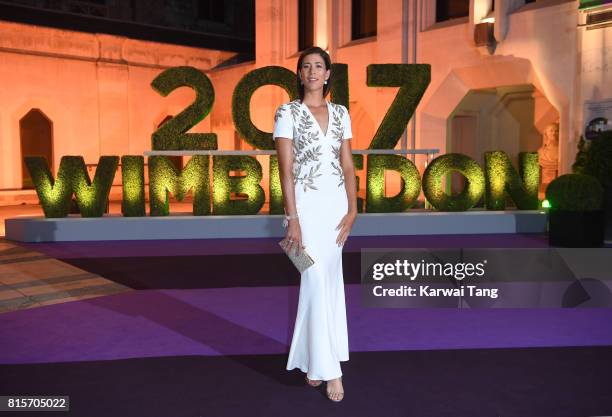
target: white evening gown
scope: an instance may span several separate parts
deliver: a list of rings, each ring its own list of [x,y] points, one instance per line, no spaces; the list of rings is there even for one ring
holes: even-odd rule
[[[286,370],[299,368],[312,380],[330,380],[342,376],[340,362],[349,360],[347,325],[342,265],[342,248],[335,244],[339,231],[335,229],[349,208],[340,159],[340,148],[342,141],[352,138],[350,116],[345,106],[327,102],[329,122],[325,135],[307,106],[298,100],[279,106],[275,115],[274,138],[281,137],[293,139],[293,168],[296,204],[302,236],[303,244],[315,263],[301,275],[298,309]]]

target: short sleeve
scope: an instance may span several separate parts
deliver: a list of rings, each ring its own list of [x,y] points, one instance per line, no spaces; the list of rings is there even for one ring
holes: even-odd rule
[[[293,119],[289,107],[286,103],[277,108],[274,118],[274,122],[273,141],[278,137],[293,139]]]
[[[352,138],[352,130],[350,114],[349,113],[345,106],[342,106],[343,110],[344,110],[343,121],[343,140],[347,140]]]

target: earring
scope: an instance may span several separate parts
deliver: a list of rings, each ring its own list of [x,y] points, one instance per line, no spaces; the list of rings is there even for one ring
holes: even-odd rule
[[[324,82],[324,84],[327,84],[328,83],[326,79]]]

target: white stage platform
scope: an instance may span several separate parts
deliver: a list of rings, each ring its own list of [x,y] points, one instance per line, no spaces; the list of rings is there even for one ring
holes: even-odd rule
[[[261,238],[282,237],[286,234],[282,226],[282,215],[214,216],[174,215],[164,217],[124,217],[116,215],[109,215],[98,218],[83,218],[79,216],[56,219],[50,219],[42,217],[18,217],[5,220],[6,238],[11,240],[25,242],[98,241],[129,240],[190,239],[235,238]],[[526,233],[545,233],[547,226],[547,214],[541,211],[473,211],[460,212],[413,211],[401,213],[373,213],[359,214],[352,231],[351,236],[421,235]]]

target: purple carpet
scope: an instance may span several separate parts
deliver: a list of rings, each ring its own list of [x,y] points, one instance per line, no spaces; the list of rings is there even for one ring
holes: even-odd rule
[[[104,360],[155,356],[277,354],[288,352],[292,324],[297,306],[298,287],[231,288],[188,290],[159,290],[139,291],[15,312],[0,315],[0,364]],[[612,345],[612,309],[473,310],[437,309],[374,309],[361,307],[359,285],[348,285],[346,289],[350,348],[351,352],[414,350]]]
[[[363,307],[360,287],[355,278],[360,248],[547,247],[545,235],[483,235],[477,236],[441,236],[350,238],[344,256],[350,360],[342,364],[346,394],[344,402],[335,405],[324,397],[324,384],[319,390],[305,386],[300,371],[284,371],[298,300],[298,276],[282,255],[275,239],[198,240],[127,242],[84,242],[23,245],[139,290],[114,295],[0,314],[0,393],[70,395],[71,416],[189,416],[325,416],[460,417],[563,417],[612,415],[612,398],[609,394],[609,376],[612,372],[612,309],[376,309]]]

